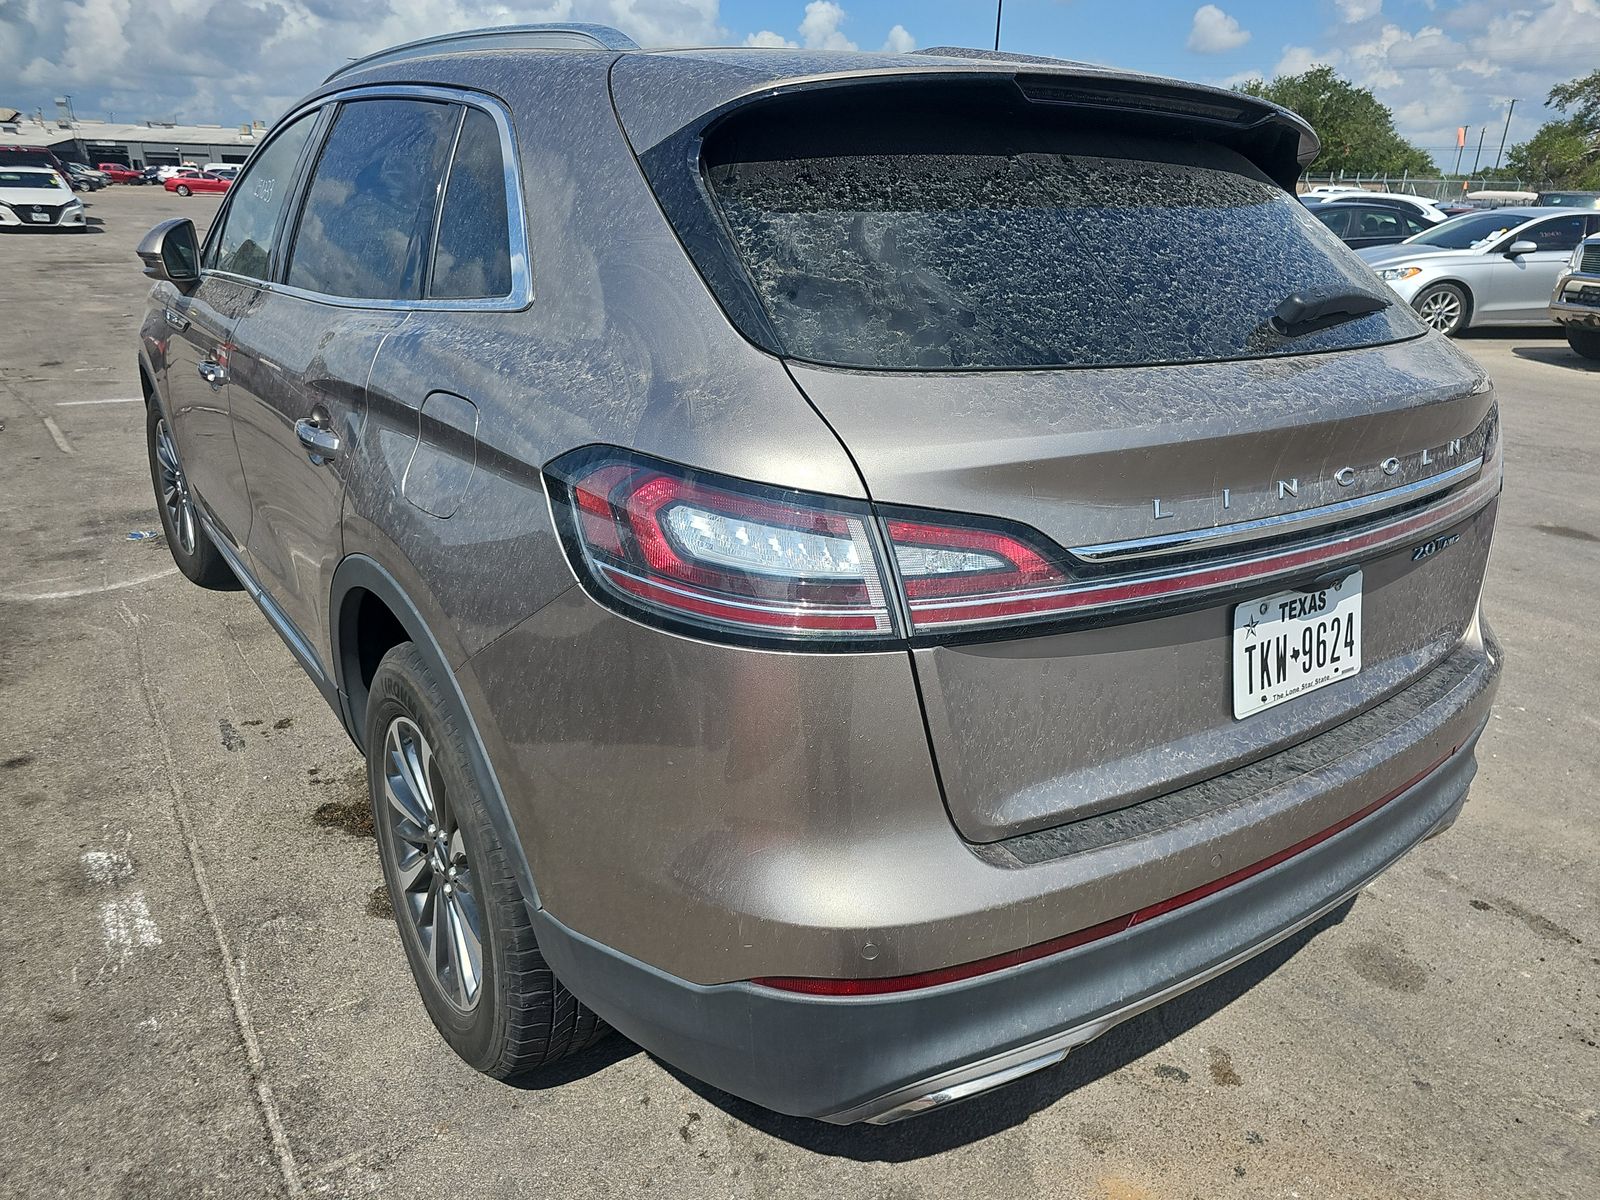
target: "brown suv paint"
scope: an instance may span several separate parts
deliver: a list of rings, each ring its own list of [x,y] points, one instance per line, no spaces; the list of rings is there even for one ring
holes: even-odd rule
[[[156,283],[141,340],[153,474],[175,559],[193,580],[249,589],[368,756],[384,869],[423,1000],[447,1041],[479,1070],[512,1077],[588,1043],[607,1024],[712,1084],[782,1111],[837,1121],[890,1120],[1002,1084],[1278,941],[1339,904],[1460,811],[1501,663],[1478,606],[1500,484],[1498,410],[1482,370],[1414,318],[1292,196],[1317,142],[1298,117],[1246,96],[1101,69],[956,51],[900,56],[748,50],[641,52],[610,30],[529,28],[439,38],[351,64],[289,114],[244,168],[204,246],[184,219],[156,228],[139,250]]]

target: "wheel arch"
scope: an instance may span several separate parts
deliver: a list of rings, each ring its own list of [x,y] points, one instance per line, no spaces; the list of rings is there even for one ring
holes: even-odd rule
[[[357,748],[365,754],[364,731],[368,686],[380,660],[391,646],[410,640],[438,680],[455,719],[462,724],[470,761],[468,767],[484,800],[491,824],[512,865],[524,897],[531,910],[539,909],[538,893],[505,796],[476,723],[446,655],[419,608],[396,578],[378,561],[362,553],[345,557],[333,575],[329,606],[332,667],[337,689],[338,716]]]

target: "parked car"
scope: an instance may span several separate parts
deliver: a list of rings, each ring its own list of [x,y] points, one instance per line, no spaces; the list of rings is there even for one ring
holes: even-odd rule
[[[236,173],[240,164],[219,162],[202,164],[201,171],[221,175]]]
[[[1541,206],[1553,206],[1586,209],[1600,209],[1600,191],[1552,191],[1539,193],[1537,203]]]
[[[1318,139],[1294,114],[1240,93],[1065,63],[781,50],[643,52],[610,29],[480,30],[400,47],[341,68],[267,133],[201,241],[184,217],[158,224],[138,247],[152,286],[138,345],[152,481],[174,563],[197,584],[244,584],[366,756],[380,858],[405,952],[435,1026],[469,1064],[515,1078],[587,1045],[609,1024],[677,1067],[759,1105],[836,1122],[895,1120],[1016,1079],[1332,912],[1461,810],[1501,662],[1478,605],[1502,478],[1496,395],[1485,373],[1396,299],[1293,198]]]
[[[1433,328],[1451,337],[1475,326],[1543,324],[1549,322],[1549,300],[1556,278],[1576,245],[1589,232],[1600,231],[1600,213],[1571,212],[1538,207],[1503,207],[1450,219],[1399,244],[1357,251],[1361,257]]]
[[[1358,201],[1341,200],[1315,205],[1312,214],[1353,249],[1394,244],[1428,229],[1434,224],[1416,213],[1403,208],[1381,206]]]
[[[1568,343],[1574,351],[1583,357],[1600,360],[1600,231],[1575,247],[1565,268],[1558,277],[1550,304],[1550,317],[1563,326]]]
[[[126,165],[112,162],[98,164],[98,169],[107,175],[111,182],[118,184],[142,185],[147,182],[143,171],[135,169]]]
[[[162,165],[153,168],[155,181],[163,182],[176,176],[188,176],[200,174],[200,168],[193,164],[183,164],[181,165]]]
[[[74,161],[68,161],[64,163],[66,179],[74,190],[98,191],[110,185],[110,178],[104,173]]]
[[[38,230],[83,230],[86,226],[84,207],[61,174],[49,167],[35,166],[0,166],[0,228]]]
[[[1426,225],[1433,225],[1447,219],[1447,214],[1433,201],[1417,196],[1394,193],[1370,193],[1362,196],[1337,195],[1326,198],[1325,203],[1333,205],[1358,204],[1370,207],[1398,209],[1412,216],[1420,217]]]
[[[219,194],[227,191],[233,180],[207,172],[199,172],[191,174],[177,174],[166,179],[164,186],[166,190],[186,197],[196,193],[209,194]]]

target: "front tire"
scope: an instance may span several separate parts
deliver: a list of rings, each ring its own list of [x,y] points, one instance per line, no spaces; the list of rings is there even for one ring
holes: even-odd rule
[[[1579,355],[1592,360],[1600,360],[1600,330],[1583,329],[1568,324],[1565,328],[1566,338],[1571,349]]]
[[[538,949],[526,903],[471,771],[464,724],[414,643],[394,646],[381,660],[370,686],[364,733],[380,860],[405,952],[428,1014],[447,1043],[470,1066],[496,1079],[511,1079],[590,1046],[608,1029],[557,980]]]
[[[152,399],[147,404],[147,451],[157,506],[171,557],[181,573],[193,583],[212,590],[230,590],[239,585],[230,566],[211,541],[200,521],[198,511],[178,456],[177,447],[158,404]]]
[[[1427,288],[1416,296],[1412,303],[1414,308],[1425,323],[1438,332],[1448,337],[1456,337],[1465,327],[1470,311],[1470,302],[1464,290],[1456,285],[1448,283],[1439,283]]]

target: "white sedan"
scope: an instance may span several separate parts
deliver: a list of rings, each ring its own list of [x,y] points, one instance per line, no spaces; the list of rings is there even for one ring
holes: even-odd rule
[[[86,229],[84,207],[65,180],[51,167],[13,166],[0,168],[0,229]]]

